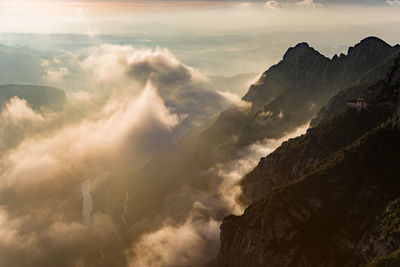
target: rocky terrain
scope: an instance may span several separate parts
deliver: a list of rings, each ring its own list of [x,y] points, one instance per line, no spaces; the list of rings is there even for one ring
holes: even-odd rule
[[[218,179],[209,169],[220,163],[228,163],[236,158],[239,151],[250,143],[268,138],[279,138],[310,121],[331,96],[347,86],[358,84],[360,79],[369,73],[373,73],[374,77],[384,77],[381,71],[372,71],[380,64],[387,71],[388,65],[382,64],[397,51],[399,47],[393,47],[376,38],[367,38],[350,50],[348,54],[332,59],[325,57],[305,43],[301,43],[287,51],[281,62],[267,70],[255,84],[251,86],[243,100],[251,103],[251,109],[245,109],[234,106],[224,111],[214,120],[193,131],[179,142],[159,153],[137,174],[126,174],[126,178],[119,184],[113,184],[111,190],[107,184],[93,192],[96,210],[112,213],[118,221],[126,213],[126,225],[134,223],[140,218],[157,216],[165,208],[164,204],[166,197],[180,187],[185,186],[199,190],[208,190]],[[96,196],[109,191],[112,206],[105,207],[102,202],[97,203]],[[355,129],[353,134],[337,146],[345,145],[358,138],[360,133]],[[135,205],[146,200],[146,207]],[[125,192],[132,196],[125,201]],[[246,203],[252,198],[244,195]],[[180,208],[181,214],[189,207]],[[287,176],[289,180],[297,169]],[[374,126],[364,125],[368,130]],[[378,113],[376,120],[381,121]],[[346,68],[345,73],[340,67]],[[324,157],[323,152],[319,157]],[[130,179],[134,175],[136,179]]]
[[[357,96],[364,102],[366,107],[360,110],[352,108],[342,108],[341,113],[326,121],[321,121],[304,135],[286,142],[274,152],[265,158],[261,159],[257,167],[242,180],[243,200],[251,204],[241,216],[230,216],[224,219],[221,229],[221,248],[218,260],[218,266],[399,266],[400,226],[399,200],[400,196],[399,166],[400,160],[398,153],[400,146],[399,120],[400,58],[394,56],[385,77],[371,85],[350,88],[351,94],[345,91],[331,100],[329,106],[339,98],[353,97],[362,92]]]
[[[305,43],[301,43],[289,49],[285,54],[280,62],[266,71],[257,82],[250,87],[243,100],[250,102],[252,106],[250,112],[246,112],[233,108],[221,113],[216,122],[203,133],[199,141],[199,156],[204,155],[202,159],[206,162],[210,159],[210,152],[221,160],[234,153],[239,148],[265,138],[280,138],[284,132],[288,132],[310,121],[324,105],[328,102],[330,98],[343,90],[345,95],[343,99],[351,98],[359,93],[361,88],[384,77],[393,60],[393,56],[400,50],[399,46],[392,47],[380,39],[373,37],[369,37],[349,49],[347,55],[342,54],[329,59],[322,55]],[[320,117],[331,117],[344,107],[340,104],[336,104],[326,112],[320,111]],[[315,119],[313,125],[325,119]],[[336,109],[336,113],[330,111]],[[322,115],[326,113],[333,115]]]

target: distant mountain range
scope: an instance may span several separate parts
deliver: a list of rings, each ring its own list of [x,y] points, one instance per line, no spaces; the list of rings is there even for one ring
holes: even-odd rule
[[[4,107],[5,103],[9,101],[13,97],[17,97],[23,99],[25,99],[32,108],[37,109],[45,108],[48,109],[60,109],[65,104],[66,100],[65,93],[61,90],[56,88],[45,86],[28,85],[14,84],[6,84],[4,85],[0,85],[0,110]]]

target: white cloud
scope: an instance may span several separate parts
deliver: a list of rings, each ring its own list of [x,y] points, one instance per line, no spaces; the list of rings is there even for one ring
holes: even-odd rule
[[[231,103],[237,107],[242,110],[246,110],[250,108],[251,107],[251,103],[243,100],[238,96],[237,95],[227,91],[225,92],[219,91],[217,92]]]
[[[127,149],[133,156],[139,163],[148,158],[135,157],[143,152],[140,142],[152,131],[152,135],[160,138],[179,123],[179,117],[171,113],[157,93],[151,85],[147,85],[141,94],[136,98],[124,100],[118,99],[110,100],[106,106],[94,116],[99,119],[88,118],[79,123],[64,127],[51,136],[35,139],[28,139],[13,151],[0,158],[3,162],[7,162],[1,176],[2,184],[25,186],[34,183],[56,178],[60,172],[65,172],[68,165],[79,165],[87,161],[102,165],[101,161],[107,159],[111,165],[112,163],[129,160]],[[22,112],[18,109],[17,116],[34,116],[33,113],[26,114],[25,108]],[[108,164],[105,168],[110,167]]]
[[[41,65],[44,69],[45,70],[45,74],[42,78],[52,83],[56,83],[60,82],[70,73],[68,68],[58,66],[59,62],[59,59],[55,58],[52,61],[44,59],[41,61]]]
[[[79,89],[68,94],[68,102],[65,109],[58,112],[34,111],[24,99],[14,98],[6,104],[0,116],[0,192],[8,198],[0,198],[0,204],[13,210],[12,215],[0,209],[0,251],[13,251],[7,255],[0,253],[0,265],[24,266],[25,259],[32,266],[53,266],[50,255],[54,252],[60,257],[59,262],[65,266],[72,266],[76,263],[84,265],[95,260],[113,256],[124,262],[124,252],[131,240],[124,245],[118,235],[123,229],[116,227],[110,216],[98,212],[99,199],[107,200],[108,194],[96,195],[109,182],[117,183],[143,166],[153,154],[171,141],[176,127],[180,126],[187,114],[167,106],[159,91],[163,90],[170,97],[178,97],[169,93],[189,92],[194,91],[200,93],[198,98],[189,94],[184,97],[195,107],[203,105],[192,104],[201,98],[204,89],[195,83],[202,80],[200,74],[180,62],[165,50],[137,50],[131,47],[107,46],[91,49],[88,56],[78,55],[43,61],[41,65],[51,71],[65,67],[74,70],[57,80],[62,83],[73,77],[85,77],[74,82],[82,84]],[[35,244],[35,249],[11,249],[16,244],[31,244]],[[90,180],[90,188],[80,188],[84,180]],[[12,139],[14,135],[20,138],[16,141]],[[139,79],[143,74],[146,79]],[[24,229],[23,235],[19,229]]]
[[[5,107],[1,113],[1,119],[4,124],[7,120],[15,124],[20,123],[35,122],[39,122],[44,120],[41,114],[34,111],[29,105],[25,99],[21,99],[17,97],[12,97],[8,103],[6,103]]]
[[[172,139],[175,130],[196,114],[204,114],[204,109],[217,99],[224,99],[216,92],[210,92],[202,86],[202,76],[195,70],[183,64],[165,50],[137,50],[131,47],[117,46],[104,46],[90,49],[86,56],[80,55],[67,60],[63,57],[43,63],[45,67],[66,67],[71,70],[62,80],[68,80],[74,75],[83,76],[84,86],[70,93],[65,110],[52,113],[32,110],[23,99],[15,99],[7,105],[1,116],[0,132],[2,139],[8,130],[3,121],[24,121],[23,128],[14,128],[22,138],[0,153],[0,192],[2,196],[0,204],[6,207],[0,213],[0,249],[11,254],[0,253],[0,265],[6,262],[13,266],[24,266],[23,258],[32,266],[55,266],[54,260],[64,266],[73,266],[78,263],[82,266],[108,262],[120,266],[126,261],[126,249],[132,248],[129,260],[133,266],[160,265],[186,266],[192,262],[205,262],[215,256],[219,243],[219,226],[222,216],[230,212],[240,212],[242,207],[236,201],[240,191],[237,185],[238,179],[256,164],[259,156],[269,151],[262,149],[264,144],[270,149],[276,144],[264,143],[250,147],[229,164],[216,166],[207,172],[218,178],[209,191],[199,191],[191,187],[186,191],[176,188],[157,204],[169,203],[168,209],[174,210],[185,202],[187,209],[176,214],[158,214],[156,219],[146,217],[133,225],[130,217],[135,207],[132,203],[147,191],[140,187],[133,189],[125,186],[131,182],[135,185],[137,172],[154,153],[164,148]],[[221,94],[239,107],[248,108],[249,104],[230,94]],[[145,181],[146,187],[159,186],[161,180],[150,181]],[[14,243],[24,244],[19,249],[11,251]],[[83,181],[90,181],[90,187],[81,188]],[[147,232],[137,243],[136,238],[144,232],[144,227]],[[142,226],[146,220],[152,220],[147,228]],[[210,119],[214,113],[205,113],[204,118]],[[35,244],[34,249],[27,249],[31,244]],[[58,255],[55,260],[47,255]],[[116,197],[114,192],[123,192]]]
[[[273,151],[284,141],[288,139],[299,135],[305,132],[309,124],[300,127],[294,131],[279,139],[268,139],[249,146],[240,151],[236,159],[224,164],[219,164],[210,169],[207,175],[216,174],[215,180],[218,180],[217,185],[213,184],[207,193],[193,191],[191,197],[195,199],[192,208],[183,223],[174,223],[168,217],[160,228],[152,232],[145,234],[138,242],[134,244],[128,259],[131,267],[161,266],[184,266],[201,265],[206,263],[215,257],[219,246],[219,228],[221,221],[221,217],[215,216],[224,210],[223,214],[234,214],[239,215],[243,213],[245,207],[237,200],[241,194],[241,190],[238,184],[241,178],[256,166],[260,158],[267,155]]]
[[[199,222],[196,218],[198,212],[206,208],[200,203],[196,201],[192,211],[184,223],[175,225],[167,224],[154,232],[144,235],[139,242],[134,245],[131,252],[132,255],[128,258],[130,267],[145,267],[149,266],[156,267],[172,266],[181,267],[197,265],[200,266],[206,263],[215,256],[215,248],[209,247],[210,241],[216,242],[219,237],[219,227],[220,223],[212,219],[200,220]]]
[[[386,1],[389,5],[394,6],[400,6],[400,0],[390,0]]]
[[[86,102],[90,101],[91,97],[90,93],[87,91],[79,90],[81,91],[73,92],[71,95],[73,103],[74,102]]]
[[[125,251],[135,238],[131,236],[122,239],[119,235],[126,229],[114,224],[114,218],[100,206],[116,205],[109,184],[118,186],[127,179],[135,179],[134,173],[139,169],[156,153],[172,142],[179,133],[179,126],[189,130],[196,124],[182,125],[192,120],[197,123],[209,120],[228,102],[216,92],[208,89],[201,74],[178,60],[166,49],[136,49],[130,46],[118,46],[106,45],[71,54],[61,55],[54,59],[42,61],[42,66],[47,72],[46,77],[56,83],[72,89],[68,94],[67,103],[64,109],[57,111],[33,110],[24,99],[13,98],[5,105],[0,117],[0,193],[7,198],[0,198],[0,203],[14,212],[0,214],[0,225],[10,225],[0,229],[0,251],[8,251],[14,243],[26,244],[29,239],[36,245],[34,250],[16,250],[7,255],[0,253],[0,265],[24,266],[25,260],[32,266],[51,266],[56,265],[48,255],[57,254],[60,266],[95,264],[94,259],[104,262],[111,257],[114,265],[115,258],[125,262]],[[127,189],[121,203],[124,209],[121,222],[128,226],[126,215],[130,210],[128,199],[135,199],[135,192]],[[211,220],[210,226],[192,236],[189,240],[198,240],[219,227]],[[190,229],[189,224],[175,232],[185,241],[185,235],[178,234]],[[90,188],[81,188],[82,182],[90,180]],[[70,70],[59,75],[53,73],[64,69]],[[138,235],[142,230],[133,230],[132,235]]]
[[[249,2],[242,2],[237,5],[239,8],[244,8],[253,6],[253,3]]]
[[[318,7],[322,5],[319,3],[315,3],[314,0],[303,0],[299,2],[296,3],[300,6],[303,6],[312,7],[310,6],[314,7]]]
[[[264,7],[272,9],[281,7],[280,3],[279,2],[274,0],[270,0],[270,1],[265,2]]]

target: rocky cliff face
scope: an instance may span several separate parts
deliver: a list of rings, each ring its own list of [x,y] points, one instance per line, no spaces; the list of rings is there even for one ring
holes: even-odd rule
[[[219,266],[356,266],[368,264],[372,266],[398,266],[399,262],[400,230],[400,218],[399,205],[400,193],[399,166],[400,133],[397,127],[398,92],[400,88],[400,69],[399,58],[395,59],[384,79],[371,86],[364,88],[362,95],[368,103],[369,108],[360,112],[349,110],[310,130],[304,135],[285,143],[268,157],[262,159],[256,169],[244,178],[242,183],[244,191],[245,200],[252,203],[242,216],[230,216],[224,219],[221,229],[221,248],[218,260]]]
[[[253,108],[248,112],[237,110],[230,110],[222,113],[214,124],[201,135],[205,141],[200,140],[200,158],[206,162],[209,158],[209,151],[222,158],[241,147],[265,138],[280,138],[283,132],[288,132],[311,120],[333,95],[346,88],[353,87],[343,99],[357,95],[360,91],[359,85],[367,84],[384,77],[391,62],[387,59],[400,50],[398,46],[393,47],[377,38],[371,37],[363,40],[358,44],[350,48],[347,55],[336,56],[332,60],[325,57],[305,43],[301,43],[289,49],[283,57],[282,61],[265,72],[257,82],[251,86],[248,92],[242,99],[251,103]]]
[[[284,185],[292,181],[308,172],[312,166],[336,151],[350,144],[362,136],[363,134],[376,127],[395,112],[399,93],[400,71],[399,57],[392,59],[392,64],[388,69],[386,77],[375,84],[370,86],[357,86],[344,91],[347,96],[350,91],[354,98],[361,97],[371,106],[365,111],[360,113],[351,111],[345,112],[345,103],[337,106],[342,108],[341,114],[328,121],[308,130],[307,135],[289,141],[284,143],[273,153],[266,157],[261,159],[258,165],[254,170],[244,177],[241,183],[243,190],[243,198],[244,202],[249,203],[258,199],[273,189]],[[338,97],[343,102],[344,97],[334,96],[330,101],[330,103],[337,101]]]
[[[349,111],[318,127],[309,129],[306,135],[285,142],[275,151],[266,157],[262,158],[256,168],[244,177],[241,182],[243,192],[242,199],[247,205],[260,199],[268,192],[292,182],[311,171],[314,165],[338,150],[350,144],[359,138],[366,132],[376,127],[391,115],[393,111],[391,108],[383,109],[370,108],[368,111],[360,113]]]
[[[376,257],[387,255],[400,245],[399,240],[391,229],[389,221],[391,203],[399,196],[400,186],[398,176],[400,159],[396,152],[400,147],[400,134],[390,126],[384,125],[371,132],[352,145],[340,151],[321,163],[313,172],[294,183],[273,191],[260,201],[251,205],[241,217],[230,216],[225,219],[221,228],[221,252],[219,258],[219,266],[357,266],[367,263]],[[385,145],[379,145],[383,138],[389,142]],[[390,161],[385,160],[388,155],[394,158]]]
[[[327,104],[320,110],[315,118],[311,122],[311,127],[315,127],[320,123],[325,122],[331,119],[342,112],[345,108],[346,104],[349,100],[354,99],[361,96],[364,91],[365,87],[371,86],[373,84],[377,81],[385,76],[393,65],[394,60],[400,55],[400,50],[398,45],[394,47],[395,52],[391,54],[379,64],[372,68],[361,77],[359,81],[359,85],[353,86],[345,89],[339,92],[329,100]]]

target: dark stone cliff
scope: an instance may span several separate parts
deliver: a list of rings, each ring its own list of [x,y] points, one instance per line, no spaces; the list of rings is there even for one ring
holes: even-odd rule
[[[282,61],[268,69],[255,84],[250,87],[248,92],[242,99],[251,103],[252,107],[250,111],[244,111],[233,108],[221,113],[216,122],[203,133],[199,141],[199,156],[201,161],[211,165],[216,159],[221,160],[234,153],[239,148],[265,138],[280,138],[284,132],[288,132],[310,121],[332,96],[347,88],[352,87],[358,89],[344,99],[358,95],[360,86],[365,86],[384,78],[393,60],[391,58],[400,50],[399,46],[392,47],[380,39],[370,36],[348,50],[348,54],[328,59],[312,48],[306,43],[301,43],[289,49],[283,57]],[[216,156],[210,157],[210,153]],[[319,124],[315,120],[315,125]]]
[[[241,216],[230,216],[224,219],[221,229],[221,248],[218,259],[218,266],[364,266],[400,266],[400,211],[399,207],[400,199],[400,150],[399,113],[400,67],[399,58],[395,58],[387,71],[385,78],[372,85],[360,89],[361,95],[368,103],[368,109],[360,111],[347,110],[309,130],[305,135],[288,141],[267,157],[262,159],[256,168],[242,180],[242,184],[244,195],[243,200],[251,204]]]

